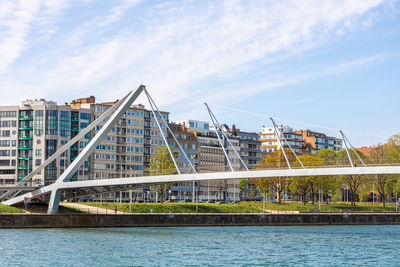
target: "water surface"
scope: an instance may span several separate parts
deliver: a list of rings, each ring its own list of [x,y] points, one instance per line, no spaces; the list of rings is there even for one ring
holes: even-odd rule
[[[269,265],[282,266],[371,266],[400,266],[400,225],[382,225],[380,226],[301,226],[283,227],[273,226],[237,227],[182,227],[160,228],[108,228],[86,229],[0,229],[0,266],[149,266],[215,265],[236,266],[265,266]]]

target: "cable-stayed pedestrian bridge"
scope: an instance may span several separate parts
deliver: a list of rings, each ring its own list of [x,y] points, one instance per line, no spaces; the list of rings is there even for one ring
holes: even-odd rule
[[[49,194],[55,190],[59,190],[62,194],[64,200],[110,192],[123,191],[148,185],[177,182],[186,182],[230,179],[251,178],[286,177],[311,176],[363,175],[380,174],[400,174],[400,166],[376,166],[370,167],[343,167],[321,168],[297,169],[277,169],[224,172],[171,175],[132,177],[80,181],[66,182],[59,185],[53,184],[10,199],[3,203],[7,205],[11,205],[23,202],[25,198],[35,198]]]
[[[0,196],[0,200],[4,200],[3,204],[11,205],[23,202],[27,198],[36,198],[50,194],[48,213],[57,213],[60,200],[94,195],[109,192],[122,191],[144,186],[164,183],[235,179],[246,178],[316,176],[349,175],[394,174],[400,174],[400,163],[395,166],[367,166],[351,144],[345,135],[341,132],[348,158],[350,167],[335,166],[327,167],[311,167],[304,166],[300,159],[280,131],[271,117],[271,119],[280,147],[284,147],[282,141],[290,148],[301,168],[294,168],[294,163],[289,161],[286,151],[282,149],[288,168],[284,169],[249,170],[225,133],[221,129],[221,125],[206,103],[206,107],[214,127],[215,132],[231,171],[208,173],[198,173],[177,140],[149,94],[142,84],[137,90],[131,92],[111,107],[66,144],[4,194]],[[156,122],[176,169],[177,174],[170,175],[131,177],[108,179],[76,181],[71,182],[70,179],[73,175],[101,142],[136,99],[144,91],[148,99]],[[104,123],[101,128],[77,157],[59,177],[54,183],[24,194],[20,191],[27,191],[26,183],[31,182],[32,178],[84,136],[100,123]],[[192,173],[182,173],[169,146],[165,135],[161,128],[158,117],[162,120],[174,138],[177,145],[191,167]],[[244,171],[235,171],[223,145],[222,138],[226,140],[231,146],[242,165]],[[351,154],[356,155],[362,166],[356,166]],[[193,193],[195,193],[194,183],[193,184]]]

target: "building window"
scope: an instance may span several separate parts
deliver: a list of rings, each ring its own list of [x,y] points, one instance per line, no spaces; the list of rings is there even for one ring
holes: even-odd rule
[[[69,136],[70,128],[70,112],[68,111],[60,111],[59,126],[59,133],[61,137],[67,137]]]
[[[57,135],[57,110],[46,110],[46,127],[45,131],[46,135]]]
[[[92,114],[88,113],[80,113],[80,119],[86,120],[90,121],[91,117],[90,115]]]

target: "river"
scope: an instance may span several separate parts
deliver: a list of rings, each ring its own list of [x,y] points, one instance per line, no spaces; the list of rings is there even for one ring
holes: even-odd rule
[[[377,226],[293,226],[289,227],[273,226],[225,227],[177,227],[155,228],[114,228],[80,229],[0,229],[0,266],[163,266],[202,265],[247,266],[322,266],[385,266],[400,266],[399,252],[400,244],[400,225],[381,225]]]

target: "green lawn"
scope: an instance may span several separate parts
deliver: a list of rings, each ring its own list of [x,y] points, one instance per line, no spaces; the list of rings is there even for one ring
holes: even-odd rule
[[[155,213],[196,213],[196,203],[162,203],[164,204],[156,203],[132,203],[132,212],[137,213],[150,213],[152,208]],[[198,212],[201,213],[255,213],[262,212],[262,209],[256,207],[252,207],[240,205],[226,204],[218,204],[198,203]],[[100,203],[91,202],[87,203],[82,203],[82,204],[114,210],[117,205],[118,211],[125,212],[129,213],[130,209],[129,203]]]
[[[321,203],[321,211],[329,211],[333,212],[342,211],[371,211],[375,210],[384,211],[396,211],[395,205],[391,203],[387,203],[385,208],[383,208],[382,203],[359,202],[353,207],[350,203],[342,202],[337,202],[335,203],[329,203],[328,205],[325,203]],[[310,203],[305,204],[295,202],[293,203],[284,203],[280,204],[274,203],[265,203],[265,209],[270,210],[300,211],[319,210],[319,206],[317,202],[313,205]],[[239,205],[247,205],[250,207],[260,208],[262,211],[262,202],[243,202]]]
[[[237,204],[220,204],[198,203],[198,213],[258,213],[262,212],[263,204],[262,202],[242,202]],[[196,213],[196,204],[192,203],[132,203],[132,213],[150,213],[152,208],[155,213]],[[395,204],[387,204],[384,210],[381,203],[356,203],[356,207],[352,207],[349,203],[331,203],[328,205],[324,204],[321,204],[321,211],[329,211],[333,212],[342,211],[371,211],[375,210],[386,211],[396,211]],[[265,203],[265,210],[301,211],[319,210],[318,203],[304,205],[301,203],[284,203],[280,204],[274,203]],[[88,202],[83,204],[113,210],[117,206],[118,211],[129,213],[130,209],[129,203],[106,203]]]
[[[25,212],[20,209],[12,206],[4,205],[0,204],[0,213],[22,213],[20,212],[24,213]]]

